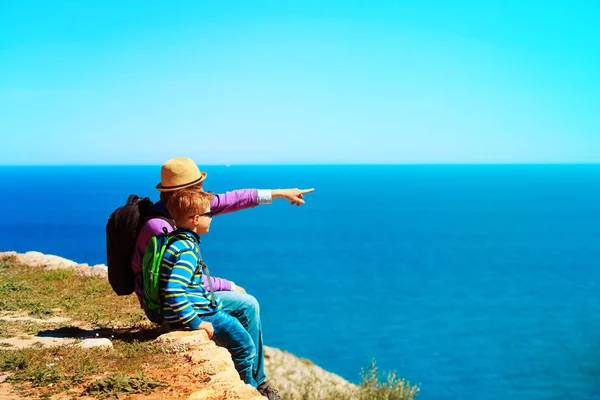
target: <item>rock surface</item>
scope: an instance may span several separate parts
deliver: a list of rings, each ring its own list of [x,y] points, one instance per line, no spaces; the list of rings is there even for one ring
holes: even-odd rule
[[[208,339],[206,332],[202,331],[189,332],[175,331],[160,335],[155,341],[165,344],[171,351],[184,354],[192,366],[194,374],[197,378],[195,382],[189,382],[193,386],[193,391],[189,398],[191,400],[229,399],[262,400],[267,399],[260,395],[255,388],[241,381],[228,351],[224,348],[216,346],[214,342]]]
[[[45,269],[49,270],[62,269],[73,269],[79,274],[85,276],[97,276],[107,280],[108,278],[108,273],[107,266],[103,264],[98,264],[90,267],[87,263],[80,264],[75,262],[55,255],[44,254],[36,251],[30,251],[23,254],[19,254],[13,251],[7,252],[0,252],[0,258],[9,257],[15,257],[18,262],[27,265],[36,266],[41,266]]]
[[[327,371],[308,360],[300,358],[286,351],[265,346],[265,368],[268,372],[269,382],[272,386],[276,387],[281,391],[298,399],[307,398],[316,398],[325,399],[336,397],[341,393],[351,394],[357,391],[357,386],[347,381],[343,378],[337,375]]]
[[[92,348],[96,347],[107,348],[113,348],[113,345],[110,339],[104,338],[96,338],[92,339],[85,339],[79,343],[79,346],[83,348]]]

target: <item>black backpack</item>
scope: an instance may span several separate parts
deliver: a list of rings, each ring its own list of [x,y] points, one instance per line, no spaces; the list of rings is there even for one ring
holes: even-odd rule
[[[117,295],[123,296],[133,293],[135,284],[134,281],[135,278],[131,264],[132,257],[135,247],[137,236],[141,227],[147,220],[158,217],[167,220],[173,226],[172,220],[166,215],[153,210],[154,205],[149,198],[141,198],[136,195],[130,195],[125,205],[118,208],[109,216],[106,228],[106,235],[108,278],[111,286]]]

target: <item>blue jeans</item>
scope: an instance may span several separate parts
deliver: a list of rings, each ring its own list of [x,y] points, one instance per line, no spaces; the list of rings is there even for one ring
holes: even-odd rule
[[[214,329],[214,335],[212,339],[216,344],[227,349],[231,354],[235,367],[243,381],[255,387],[259,386],[253,377],[254,363],[256,356],[256,350],[250,335],[238,320],[222,311],[218,311],[214,314],[201,316],[202,320],[211,323]]]
[[[264,355],[259,303],[253,296],[232,291],[224,292],[215,292],[222,301],[222,311],[232,316],[237,319],[249,334],[255,347],[256,353],[256,358],[253,364],[253,377],[257,384],[259,385],[267,379],[264,370]]]

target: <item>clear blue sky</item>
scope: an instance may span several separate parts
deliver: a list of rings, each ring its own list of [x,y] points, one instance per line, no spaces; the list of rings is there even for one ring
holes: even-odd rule
[[[173,156],[192,156],[199,164],[344,163],[503,163],[600,162],[600,1],[296,1],[48,1],[0,0],[0,164],[159,164]]]

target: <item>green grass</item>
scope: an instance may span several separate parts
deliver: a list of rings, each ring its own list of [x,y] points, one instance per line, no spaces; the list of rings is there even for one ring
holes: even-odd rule
[[[87,390],[90,394],[96,391],[102,391],[104,397],[126,393],[134,393],[136,389],[144,393],[165,387],[161,385],[155,385],[152,380],[139,378],[140,371],[153,366],[164,369],[169,368],[175,363],[184,361],[181,357],[171,354],[164,348],[153,342],[124,341],[113,338],[113,351],[97,348],[83,349],[75,345],[64,345],[47,348],[36,346],[16,350],[0,349],[0,371],[13,373],[6,380],[11,383],[22,387],[21,394],[29,397],[35,395],[50,395],[67,392],[79,385],[79,393],[83,388],[82,384],[88,384]],[[102,383],[89,382],[104,371],[119,371],[120,378],[116,382],[123,382],[128,374],[138,376],[129,383],[131,390],[117,385],[100,389]]]
[[[14,257],[7,257],[0,260],[0,269],[5,269],[10,267],[16,262],[16,258]]]
[[[113,349],[109,351],[102,349],[83,349],[75,345],[65,345],[48,348],[33,346],[22,349],[14,349],[4,346],[0,347],[0,371],[13,373],[6,379],[28,396],[48,396],[69,391],[75,386],[83,384],[104,371],[118,371],[121,377],[119,383],[129,374],[135,376],[131,382],[144,390],[162,387],[150,384],[141,385],[139,375],[134,375],[153,365],[168,368],[179,359],[152,341],[160,334],[154,325],[146,321],[134,296],[122,297],[116,296],[106,281],[95,277],[81,277],[67,269],[46,271],[41,268],[19,265],[12,259],[0,259],[0,312],[14,312],[43,320],[55,316],[66,318],[66,322],[22,321],[0,321],[0,338],[22,337],[26,334],[34,335],[43,332],[57,336],[74,337],[89,336],[92,331],[113,341]],[[72,320],[81,321],[83,327],[72,326]]]
[[[13,337],[25,334],[34,335],[46,330],[53,330],[61,328],[63,326],[68,325],[68,323],[44,323],[33,321],[18,321],[0,321],[0,339]]]
[[[144,376],[141,372],[137,371],[135,377],[121,374],[114,374],[104,378],[96,380],[88,385],[86,389],[85,394],[94,396],[102,399],[107,398],[118,398],[123,395],[138,394],[149,394],[155,390],[167,387],[165,383],[151,380]]]
[[[160,346],[152,342],[125,342],[113,339],[114,350],[107,350],[98,348],[84,349],[74,344],[44,348],[40,346],[36,346],[15,350],[0,350],[0,371],[15,373],[7,379],[13,382],[29,382],[35,387],[61,382],[65,388],[70,388],[72,383],[78,383],[89,377],[104,371],[119,371],[124,374],[132,374],[142,370],[145,366],[154,364],[163,367],[168,367],[176,361],[176,357]]]
[[[146,318],[139,308],[135,296],[120,297],[115,294],[107,282],[97,277],[84,277],[76,275],[72,269],[47,270],[37,267],[18,265],[9,259],[2,259],[0,263],[0,311],[23,311],[34,317],[45,318],[53,315],[53,309],[60,308],[63,312],[62,316],[103,326],[125,326],[144,322]]]

